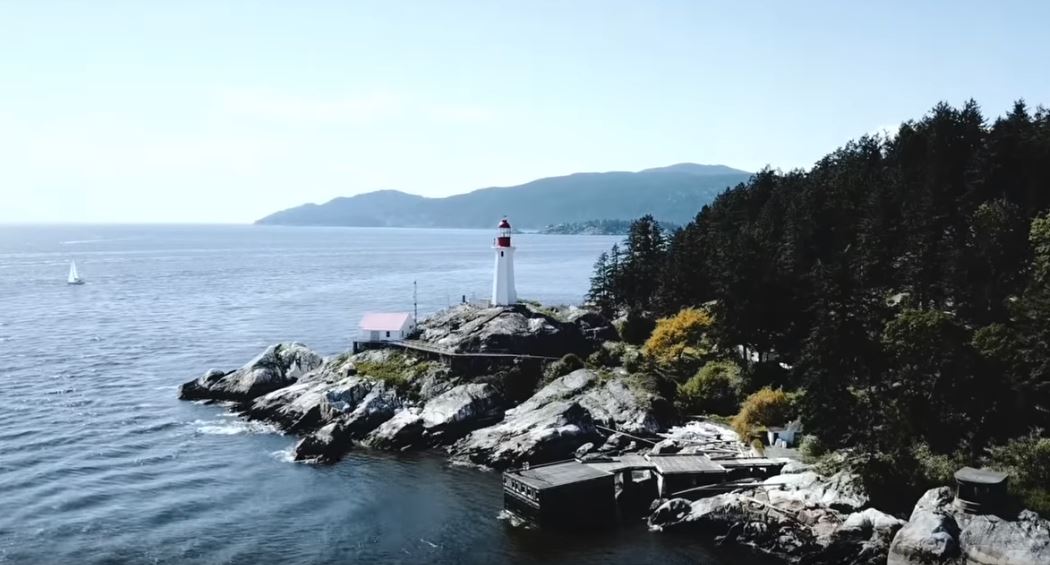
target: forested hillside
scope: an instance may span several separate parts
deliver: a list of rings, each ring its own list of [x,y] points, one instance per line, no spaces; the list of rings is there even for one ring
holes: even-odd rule
[[[516,229],[540,229],[551,224],[581,222],[597,219],[635,218],[648,213],[663,221],[684,224],[700,206],[707,204],[727,188],[747,179],[750,173],[719,165],[680,164],[634,172],[581,173],[540,179],[519,186],[486,188],[443,198],[428,198],[391,190],[371,192],[347,198],[337,198],[323,204],[307,204],[272,214],[259,220],[260,224],[292,225],[489,228],[502,216],[508,215]]]
[[[1020,102],[1006,115],[989,123],[972,101],[959,109],[942,103],[920,119],[903,123],[892,138],[862,137],[824,157],[809,170],[763,171],[706,205],[684,229],[666,235],[649,217],[635,223],[624,245],[599,259],[589,299],[603,311],[629,311],[628,320],[671,315],[693,306],[710,316],[693,322],[703,327],[681,355],[701,358],[693,365],[653,360],[692,394],[710,384],[694,368],[718,358],[741,365],[741,379],[731,383],[737,402],[765,387],[782,390],[807,430],[810,450],[853,447],[872,489],[909,499],[962,464],[986,464],[1012,471],[1014,487],[1034,508],[1050,511],[1050,442],[1043,431],[1050,425],[1050,171],[1050,113],[1041,108],[1033,111]]]

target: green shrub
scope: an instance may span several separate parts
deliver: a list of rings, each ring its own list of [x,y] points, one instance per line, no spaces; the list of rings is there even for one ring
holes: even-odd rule
[[[608,367],[614,367],[622,365],[622,358],[626,350],[625,345],[621,342],[606,342],[587,358],[587,364],[595,368]]]
[[[1009,486],[1011,491],[1028,508],[1040,513],[1045,517],[1050,516],[1050,438],[1041,437],[1037,432],[1027,436],[1011,440],[1005,444],[991,448],[986,464],[1009,474]]]
[[[555,376],[555,378],[566,375],[572,372],[585,367],[585,364],[581,358],[575,354],[571,353],[565,355],[560,359],[552,363],[548,371]]]
[[[788,421],[793,409],[790,397],[782,390],[775,390],[768,388],[763,388],[747,397],[742,404],[739,412],[733,419],[731,425],[744,441],[749,438],[753,432],[772,425],[783,425]]]
[[[829,451],[827,447],[816,435],[804,435],[800,441],[798,449],[801,455],[809,461],[813,461],[822,457]]]
[[[634,348],[628,348],[625,351],[621,359],[624,367],[630,372],[633,373],[642,372],[645,368],[645,360],[640,351]]]
[[[706,364],[692,378],[678,387],[678,406],[681,413],[688,414],[717,414],[722,415],[733,414],[739,409],[740,399],[740,367],[730,361],[714,361]]]
[[[431,366],[430,362],[420,360],[401,353],[391,355],[385,361],[361,361],[354,364],[358,373],[384,382],[400,392],[407,392],[412,382],[424,375]]]
[[[632,310],[626,316],[624,320],[617,329],[625,342],[634,345],[643,345],[652,333],[655,327],[655,321],[645,316],[639,312]]]

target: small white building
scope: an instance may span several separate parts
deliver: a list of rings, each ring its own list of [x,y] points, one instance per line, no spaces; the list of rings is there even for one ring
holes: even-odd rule
[[[415,329],[412,313],[366,313],[359,324],[360,330],[360,342],[373,342],[405,340]]]

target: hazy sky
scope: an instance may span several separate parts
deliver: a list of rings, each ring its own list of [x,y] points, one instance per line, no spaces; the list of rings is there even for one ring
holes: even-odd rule
[[[804,167],[853,137],[920,115],[941,99],[957,104],[973,96],[990,116],[1002,114],[1016,97],[1050,105],[1050,2],[899,2],[509,1],[243,2],[210,0],[191,2],[0,0],[0,221],[247,222],[280,208],[384,187],[435,196],[579,171],[632,170],[684,161],[725,164],[743,169]]]

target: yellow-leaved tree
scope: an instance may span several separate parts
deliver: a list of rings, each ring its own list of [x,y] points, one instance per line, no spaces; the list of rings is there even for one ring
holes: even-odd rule
[[[643,347],[643,353],[663,368],[681,380],[693,376],[711,350],[711,346],[706,334],[714,321],[706,310],[694,308],[685,308],[672,317],[660,319],[655,328]]]

